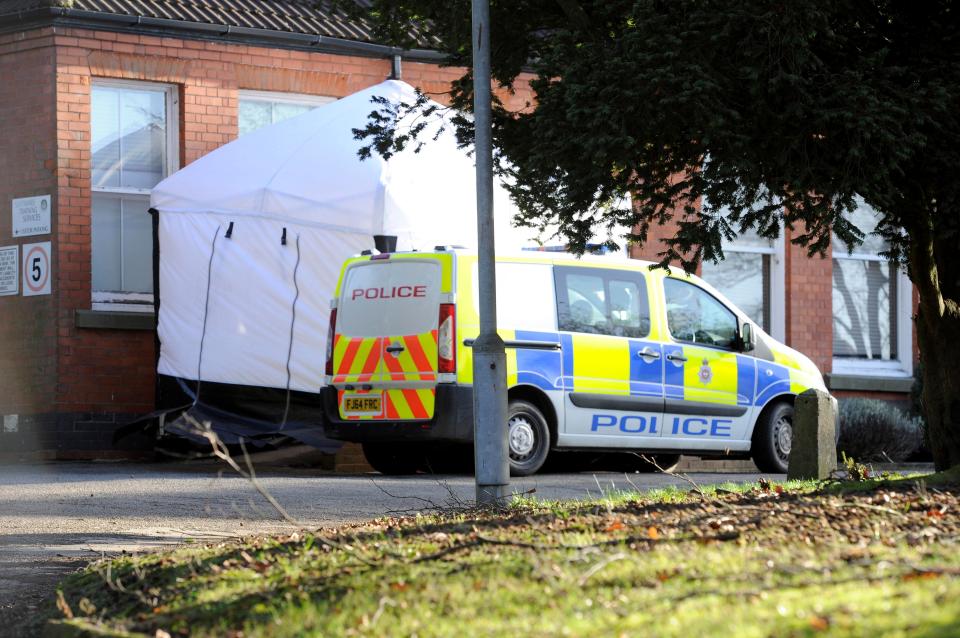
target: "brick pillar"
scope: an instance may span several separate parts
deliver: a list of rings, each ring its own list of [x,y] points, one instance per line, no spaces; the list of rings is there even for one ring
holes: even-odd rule
[[[792,244],[790,240],[798,233],[785,229],[785,331],[787,344],[810,358],[824,374],[832,370],[833,313],[832,308],[832,247],[824,257],[808,257],[806,248]]]

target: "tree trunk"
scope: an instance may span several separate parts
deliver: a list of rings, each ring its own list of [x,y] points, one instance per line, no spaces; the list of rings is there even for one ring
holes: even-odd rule
[[[922,364],[923,388],[922,397],[924,414],[927,422],[929,441],[936,469],[943,470],[960,465],[960,317],[944,317],[939,320],[927,321],[925,309],[921,307],[917,320],[917,333]]]
[[[923,380],[923,411],[927,422],[929,441],[936,469],[941,471],[960,465],[960,283],[953,275],[953,269],[943,261],[957,259],[957,247],[948,248],[938,241],[931,223],[920,223],[911,238],[910,275],[919,292],[919,308],[916,325]],[[941,272],[947,273],[946,280],[941,280]],[[943,264],[946,268],[938,268],[938,263]]]

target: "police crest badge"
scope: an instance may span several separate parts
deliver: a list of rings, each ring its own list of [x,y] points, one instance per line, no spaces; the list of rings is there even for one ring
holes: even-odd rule
[[[698,373],[700,381],[704,384],[708,384],[712,381],[713,373],[710,367],[708,359],[702,359],[702,365],[700,368]]]

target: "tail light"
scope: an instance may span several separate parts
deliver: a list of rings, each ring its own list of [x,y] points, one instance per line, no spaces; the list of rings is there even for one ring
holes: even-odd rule
[[[325,375],[333,375],[334,344],[337,313],[337,309],[333,308],[330,314],[328,334],[326,348],[326,354]]]
[[[455,314],[455,304],[440,304],[438,336],[438,373],[456,373],[456,337]]]

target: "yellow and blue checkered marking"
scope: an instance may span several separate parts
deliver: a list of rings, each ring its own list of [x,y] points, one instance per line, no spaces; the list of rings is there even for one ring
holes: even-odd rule
[[[610,349],[594,353],[590,344],[595,335],[516,330],[516,340],[560,342],[560,351],[524,349],[516,350],[516,383],[536,387],[545,391],[575,391],[576,380],[585,378],[602,379],[603,389],[593,383],[594,391],[635,396],[663,396],[668,399],[695,401],[724,401],[741,406],[763,406],[776,396],[796,392],[788,366],[736,353],[718,352],[709,359],[713,378],[706,385],[697,377],[703,359],[686,350],[687,361],[680,367],[665,359],[671,352],[684,357],[685,346],[635,339],[624,339],[613,348],[616,354],[611,361]],[[660,358],[645,358],[638,355],[644,349],[661,354]],[[719,393],[729,389],[729,399],[721,399]],[[706,396],[711,389],[716,391],[711,397]]]

